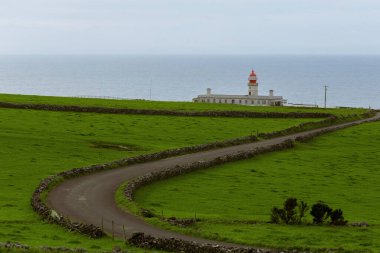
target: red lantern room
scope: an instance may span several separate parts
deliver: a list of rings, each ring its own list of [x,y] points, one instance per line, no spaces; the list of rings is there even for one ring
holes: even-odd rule
[[[252,70],[250,74],[248,79],[249,83],[249,85],[257,85],[257,78],[256,74],[252,68]]]

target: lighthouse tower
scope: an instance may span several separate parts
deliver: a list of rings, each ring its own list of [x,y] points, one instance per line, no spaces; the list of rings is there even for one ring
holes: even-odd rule
[[[258,96],[258,85],[256,73],[252,70],[249,76],[248,81],[248,95],[251,96]]]

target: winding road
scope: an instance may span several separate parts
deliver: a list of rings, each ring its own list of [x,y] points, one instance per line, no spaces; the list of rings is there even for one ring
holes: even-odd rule
[[[159,171],[177,165],[183,165],[202,160],[205,161],[212,160],[218,157],[261,147],[268,147],[272,145],[281,143],[289,139],[293,139],[313,133],[317,133],[326,129],[335,130],[371,121],[380,120],[380,113],[377,113],[374,117],[370,118],[342,124],[271,139],[245,144],[178,156],[156,161],[133,165],[71,179],[64,182],[56,187],[48,194],[47,201],[48,205],[59,213],[73,220],[95,225],[101,227],[103,218],[103,228],[107,233],[112,234],[112,226],[116,237],[124,238],[123,225],[125,226],[126,236],[129,238],[134,232],[142,232],[148,235],[160,238],[176,238],[188,241],[195,241],[199,243],[208,243],[229,246],[237,246],[232,244],[213,241],[181,234],[161,229],[148,224],[141,218],[121,210],[115,203],[115,192],[120,185],[127,180],[131,180],[153,171]]]

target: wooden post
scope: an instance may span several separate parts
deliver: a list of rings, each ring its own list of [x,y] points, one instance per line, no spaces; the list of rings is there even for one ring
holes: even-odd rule
[[[126,233],[124,223],[123,225],[123,230],[125,243],[127,241],[126,237]]]
[[[112,237],[114,240],[114,222],[112,219]]]

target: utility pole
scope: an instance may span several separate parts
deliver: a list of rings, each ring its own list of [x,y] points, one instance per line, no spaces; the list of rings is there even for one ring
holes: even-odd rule
[[[327,103],[327,90],[328,86],[326,85],[323,87],[325,88],[324,99],[324,107],[326,110],[327,105],[326,107]]]

